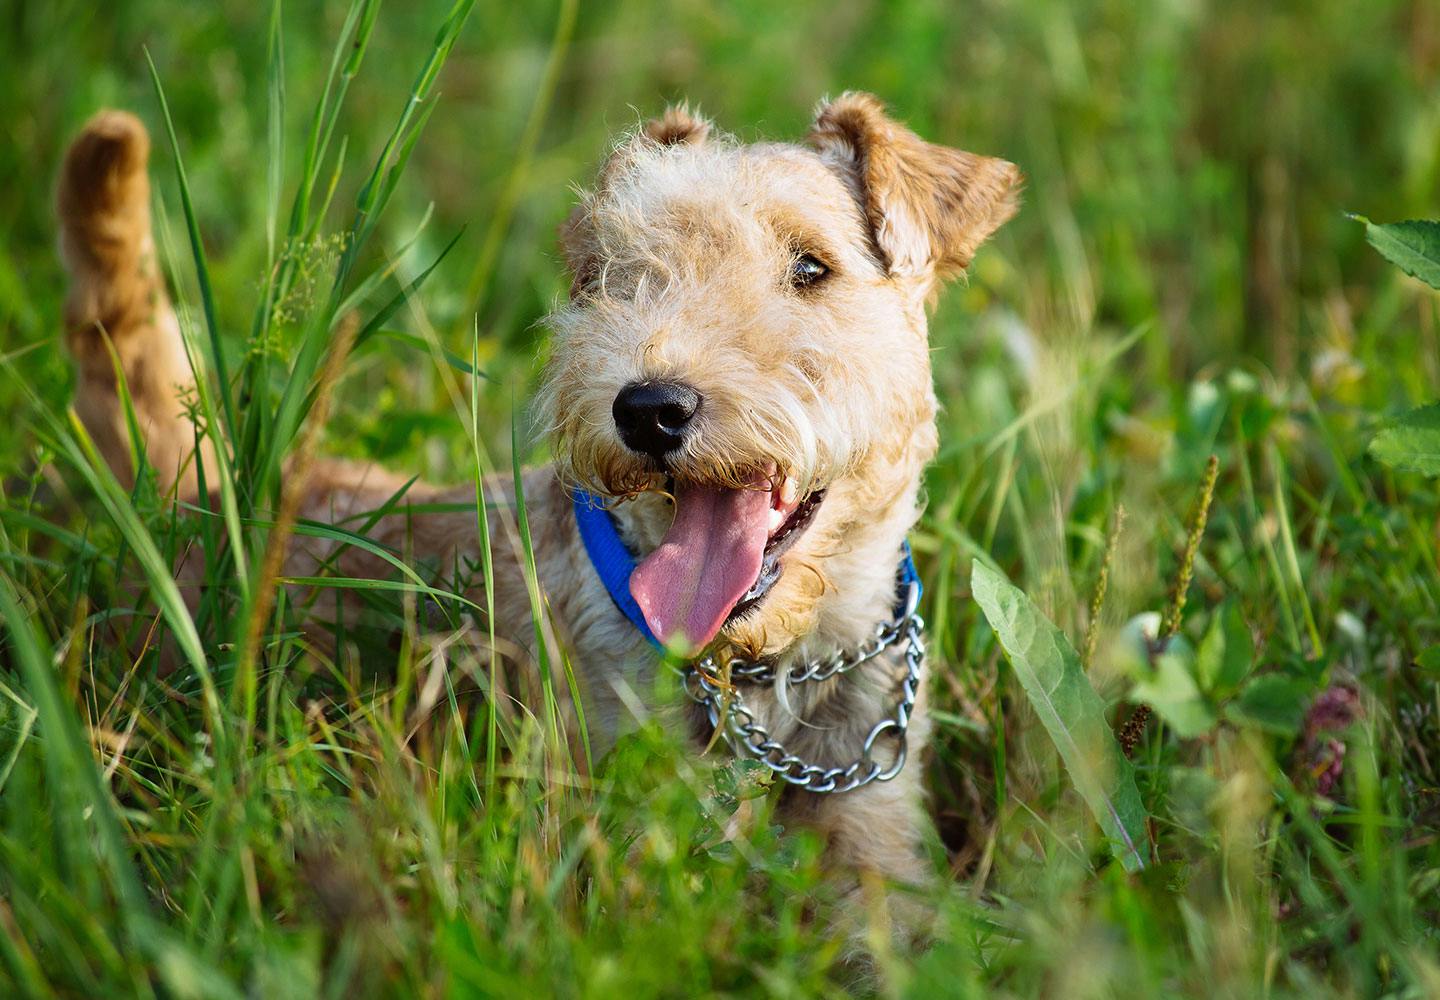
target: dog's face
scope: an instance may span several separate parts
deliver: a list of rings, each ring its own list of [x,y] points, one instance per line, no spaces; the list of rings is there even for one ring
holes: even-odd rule
[[[541,401],[562,475],[598,494],[623,499],[627,532],[645,556],[631,579],[631,590],[659,639],[692,652],[722,637],[752,655],[777,652],[814,628],[825,605],[844,596],[846,559],[885,533],[881,575],[893,573],[899,540],[914,518],[919,476],[936,448],[925,309],[939,280],[966,267],[977,245],[1014,212],[1019,176],[1011,164],[928,144],[886,117],[877,101],[865,95],[847,95],[822,107],[806,145],[745,145],[709,136],[709,124],[675,108],[620,145],[561,235],[574,278],[570,302],[551,318],[555,342]]]

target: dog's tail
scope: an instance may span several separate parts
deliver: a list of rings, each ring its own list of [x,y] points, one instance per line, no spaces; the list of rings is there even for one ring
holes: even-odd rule
[[[66,153],[57,190],[61,253],[71,278],[65,306],[66,341],[78,368],[75,408],[91,437],[117,476],[128,484],[133,478],[132,441],[116,378],[116,357],[138,419],[146,460],[156,471],[162,491],[175,487],[180,499],[196,496],[196,434],[185,407],[196,386],[194,374],[156,260],[151,227],[148,164],[150,141],[143,123],[129,112],[106,110],[91,118]],[[215,458],[207,440],[199,450],[214,483]]]

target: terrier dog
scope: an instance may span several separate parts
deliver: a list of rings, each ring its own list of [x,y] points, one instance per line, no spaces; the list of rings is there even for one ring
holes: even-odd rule
[[[937,446],[926,315],[942,280],[964,272],[980,244],[1016,211],[1020,174],[1009,162],[930,144],[891,118],[873,96],[850,93],[821,104],[805,142],[743,144],[714,133],[710,123],[679,105],[620,140],[560,234],[573,288],[550,318],[554,342],[538,404],[556,460],[521,477],[547,628],[535,629],[525,559],[512,538],[514,485],[489,483],[496,632],[533,660],[539,642],[559,641],[573,665],[593,748],[602,752],[624,728],[665,656],[685,664],[694,706],[669,716],[703,747],[719,731],[738,753],[761,760],[789,784],[777,807],[780,821],[819,830],[832,865],[923,883],[921,770],[904,753],[928,739],[917,584],[904,542],[918,515],[921,477]],[[62,250],[72,278],[65,323],[79,373],[76,412],[121,480],[132,477],[130,437],[106,337],[113,343],[159,484],[184,500],[197,496],[196,464],[216,467],[209,443],[200,450],[183,401],[195,379],[156,265],[150,235],[146,131],[132,115],[103,111],[80,134],[65,160],[58,195]],[[406,499],[471,504],[469,513],[388,513],[369,532],[375,542],[441,567],[479,558],[474,490],[413,486]],[[401,477],[360,465],[327,462],[307,478],[299,514],[337,520],[380,508],[405,486]],[[346,575],[387,575],[392,567],[372,553],[296,545],[285,572],[302,577],[334,559]]]

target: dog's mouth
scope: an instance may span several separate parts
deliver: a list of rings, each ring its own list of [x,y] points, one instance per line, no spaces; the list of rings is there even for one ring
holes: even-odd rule
[[[757,473],[747,487],[737,488],[672,481],[668,490],[675,500],[674,521],[656,549],[638,565],[631,576],[630,589],[655,637],[666,647],[689,653],[707,647],[724,626],[759,606],[783,573],[782,558],[812,521],[825,494],[822,488],[801,496],[796,482],[791,476],[778,483],[766,474]]]

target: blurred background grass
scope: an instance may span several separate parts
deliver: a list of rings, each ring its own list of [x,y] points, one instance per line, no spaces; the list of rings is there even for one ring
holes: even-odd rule
[[[925,136],[1015,160],[1029,177],[1025,212],[1008,228],[971,297],[999,296],[1043,338],[1153,324],[1131,373],[1153,380],[1184,379],[1210,363],[1248,359],[1288,377],[1346,337],[1379,337],[1352,324],[1381,268],[1344,210],[1390,220],[1431,209],[1440,179],[1440,12],[1426,2],[1311,0],[1259,6],[1242,2],[1086,3],[696,3],[582,3],[530,156],[515,177],[558,24],[553,4],[480,3],[440,82],[441,100],[389,222],[393,246],[432,201],[436,215],[415,258],[428,260],[462,226],[466,234],[436,274],[423,304],[432,322],[461,346],[475,314],[492,351],[527,361],[544,332],[534,324],[563,287],[553,233],[615,134],[674,99],[689,99],[741,137],[799,137],[819,96],[850,88],[874,90]],[[7,2],[0,108],[4,125],[0,317],[11,349],[55,330],[59,284],[50,209],[51,180],[66,139],[97,106],[124,105],[155,121],[155,101],[141,50],[148,46],[172,103],[225,318],[245,317],[263,252],[266,11],[252,4]],[[420,1],[386,13],[342,119],[353,163],[366,164],[381,144],[445,5]],[[303,4],[284,15],[291,169],[345,11],[337,4]],[[407,439],[381,429],[386,406],[410,418],[427,409],[425,386],[406,386],[368,415],[366,450],[403,454],[433,429],[420,420]],[[492,278],[477,288],[473,274],[498,216],[504,228]],[[1428,351],[1420,367],[1394,372],[1397,393],[1418,397],[1436,356]],[[155,176],[175,215],[169,151],[159,142]],[[63,380],[64,362],[48,351],[26,370]],[[964,293],[942,312],[942,324],[960,323]]]
[[[1439,734],[1435,674],[1413,664],[1440,637],[1433,488],[1380,470],[1363,455],[1371,431],[1387,413],[1435,398],[1440,382],[1436,298],[1380,261],[1347,210],[1381,220],[1436,215],[1440,184],[1440,8],[1427,0],[872,2],[489,3],[479,2],[439,81],[439,100],[370,257],[395,253],[432,212],[398,273],[413,277],[459,232],[459,242],[393,325],[428,334],[467,359],[477,330],[487,442],[502,468],[544,350],[543,314],[567,287],[554,232],[618,132],[684,98],[743,138],[799,138],[819,96],[871,89],[927,138],[1014,160],[1028,175],[1025,209],[942,302],[932,327],[945,447],[928,481],[930,512],[915,541],[928,589],[940,734],[929,776],[944,862],[962,879],[945,903],[944,944],[914,966],[880,954],[880,987],[919,994],[1424,995],[1435,988]],[[131,848],[173,936],[133,959],[117,954],[106,908],[66,894],[49,828],[30,829],[43,786],[23,755],[0,801],[9,972],[27,969],[22,940],[50,959],[70,941],[76,953],[54,980],[72,990],[155,980],[172,993],[344,989],[402,993],[460,985],[485,995],[557,987],[575,994],[833,990],[839,945],[806,919],[800,901],[816,889],[813,851],[756,837],[769,887],[756,895],[743,864],[711,855],[691,787],[665,785],[689,765],[646,741],[618,759],[616,792],[597,810],[538,820],[525,811],[547,794],[523,783],[473,834],[459,774],[414,771],[403,739],[314,733],[298,693],[281,735],[309,748],[303,767],[270,746],[293,788],[247,793],[222,862],[192,840],[204,805],[199,731],[152,734],[174,782],[119,769]],[[197,303],[172,167],[143,53],[148,48],[171,104],[230,351],[240,352],[265,266],[267,12],[253,3],[2,1],[0,23],[0,346],[18,377],[0,381],[0,469],[12,500],[51,474],[21,382],[58,412],[72,380],[59,340],[62,284],[51,212],[53,176],[68,137],[99,106],[131,107],[149,122],[180,299]],[[1311,817],[1301,700],[1253,726],[1223,722],[1199,741],[1154,732],[1137,758],[1161,863],[1140,881],[1092,867],[1091,835],[967,591],[971,557],[990,552],[1076,637],[1117,503],[1128,509],[1105,625],[1162,605],[1200,473],[1213,451],[1223,470],[1187,630],[1195,637],[1223,598],[1236,600],[1258,641],[1257,666],[1316,692],[1350,684],[1368,705],[1349,770],[1321,829]],[[470,451],[435,363],[396,340],[374,340],[349,361],[326,447],[444,480],[468,480]],[[335,205],[348,206],[391,127],[448,4],[419,0],[385,7],[340,121],[349,149]],[[126,664],[103,653],[79,666],[87,607],[62,585],[66,567],[15,558],[38,624],[66,654],[65,683],[97,727]],[[345,8],[321,2],[284,10],[287,177],[293,177]],[[339,862],[308,857],[309,829],[350,809]],[[379,761],[373,788],[324,756],[337,741]],[[373,927],[331,935],[337,909],[374,907]],[[593,882],[558,883],[548,869],[581,864]],[[326,255],[307,250],[322,291]]]

